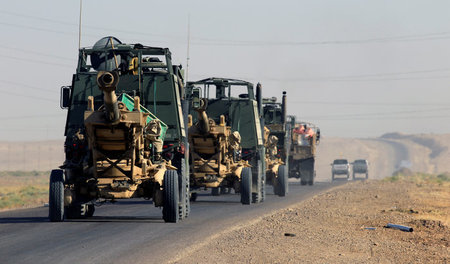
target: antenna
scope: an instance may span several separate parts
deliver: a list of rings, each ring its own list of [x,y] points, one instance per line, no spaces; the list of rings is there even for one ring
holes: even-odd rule
[[[189,56],[190,46],[190,14],[188,14],[188,20],[187,43],[187,51],[186,68],[186,75],[185,79],[186,83],[188,80],[189,66],[190,54]]]
[[[80,7],[79,22],[79,49],[81,49],[81,37],[82,21],[82,0],[80,0]]]

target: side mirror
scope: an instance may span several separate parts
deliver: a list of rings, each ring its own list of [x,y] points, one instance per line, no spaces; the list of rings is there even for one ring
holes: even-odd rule
[[[66,109],[69,108],[70,104],[71,88],[71,86],[63,86],[61,87],[60,98],[60,106],[62,109]]]
[[[201,92],[200,88],[196,88],[198,87],[192,89],[192,107],[195,109],[199,109],[201,106],[201,100],[200,96]]]

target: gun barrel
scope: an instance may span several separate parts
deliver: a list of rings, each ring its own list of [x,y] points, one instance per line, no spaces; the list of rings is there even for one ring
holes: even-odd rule
[[[100,71],[97,75],[97,82],[99,89],[103,91],[105,111],[107,120],[111,122],[115,122],[119,120],[120,116],[120,112],[118,107],[118,103],[117,96],[115,92],[117,85],[119,81],[119,76],[117,72]]]
[[[200,104],[198,107],[194,107],[194,110],[197,111],[198,115],[198,129],[203,133],[209,133],[210,129],[208,116],[206,112],[206,107],[207,101],[206,103],[205,99],[200,99]]]
[[[198,114],[199,128],[202,133],[209,133],[210,129],[209,123],[209,119],[206,113],[205,109],[197,109]]]

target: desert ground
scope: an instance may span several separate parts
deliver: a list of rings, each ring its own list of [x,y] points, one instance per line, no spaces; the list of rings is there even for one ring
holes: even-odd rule
[[[199,248],[188,250],[174,259],[171,263],[448,263],[450,259],[450,183],[448,177],[446,183],[440,186],[439,181],[427,181],[420,177],[411,181],[407,177],[397,180],[374,181],[356,181],[334,189],[306,201],[261,218],[240,229],[226,232]],[[399,230],[383,228],[388,222],[412,227],[414,232],[404,232]]]
[[[331,181],[330,164],[335,158],[346,158],[351,161],[358,159],[367,159],[370,163],[369,180],[352,181],[285,208],[269,211],[264,215],[239,224],[239,228],[231,228],[205,239],[204,243],[186,246],[185,250],[167,259],[171,263],[378,263],[448,263],[450,259],[450,168],[450,134],[438,135],[427,134],[419,135],[407,135],[391,133],[378,138],[355,139],[323,137],[319,147],[316,163],[317,181]],[[63,142],[57,141],[40,142],[0,142],[0,210],[40,206],[47,201],[48,171],[61,165],[63,160]],[[413,233],[384,228],[388,222],[413,227]],[[296,184],[292,178],[291,184]]]

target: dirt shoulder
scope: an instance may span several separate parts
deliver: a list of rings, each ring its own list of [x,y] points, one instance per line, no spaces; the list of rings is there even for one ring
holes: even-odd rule
[[[408,181],[395,178],[390,181],[356,181],[330,191],[264,218],[257,222],[216,238],[177,263],[446,263],[450,262],[450,182],[428,182],[422,178],[418,181]],[[410,232],[384,228],[387,223],[392,223],[410,226],[415,230]],[[372,226],[375,230],[365,229]]]

